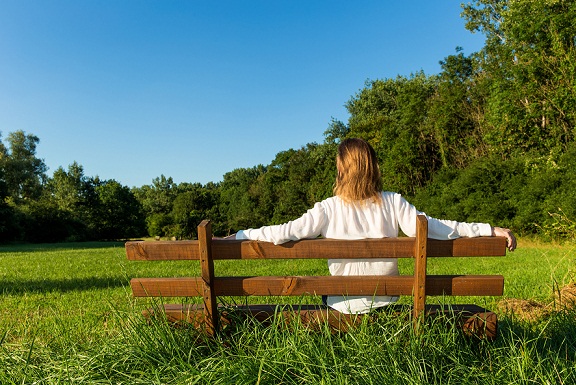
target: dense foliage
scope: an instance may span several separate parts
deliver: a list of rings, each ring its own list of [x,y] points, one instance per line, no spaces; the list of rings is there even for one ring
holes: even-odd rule
[[[130,190],[113,180],[105,181],[84,176],[82,167],[75,163],[66,171],[59,167],[50,179],[43,161],[34,157],[39,138],[20,131],[8,134],[6,147],[0,140],[0,236],[2,240],[23,240],[32,241],[119,238],[147,235],[162,237],[192,238],[201,219],[212,219],[215,234],[227,234],[243,228],[284,222],[298,217],[316,202],[330,196],[335,175],[334,158],[338,142],[347,137],[360,137],[369,141],[377,151],[386,189],[402,193],[420,208],[432,216],[469,221],[482,221],[509,227],[523,234],[538,233],[554,237],[574,234],[576,206],[576,3],[568,0],[481,0],[462,6],[467,30],[484,34],[486,40],[483,49],[466,57],[458,46],[455,53],[441,60],[441,73],[429,76],[421,72],[392,79],[371,80],[345,104],[350,115],[348,122],[332,120],[325,132],[325,141],[279,152],[270,164],[229,171],[218,184],[176,183],[169,177],[161,176],[148,185]]]

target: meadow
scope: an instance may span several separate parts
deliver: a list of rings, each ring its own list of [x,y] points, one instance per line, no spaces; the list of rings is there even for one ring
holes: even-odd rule
[[[197,262],[134,262],[126,260],[122,243],[79,243],[0,246],[0,384],[388,384],[565,384],[576,383],[576,312],[567,296],[557,297],[562,289],[574,281],[575,245],[541,243],[521,238],[518,250],[502,258],[478,258],[466,264],[447,259],[432,259],[428,269],[434,273],[473,273],[504,274],[505,292],[502,298],[468,298],[459,300],[478,304],[499,312],[499,338],[493,342],[467,338],[444,322],[429,321],[422,335],[414,335],[409,323],[401,317],[383,317],[343,334],[335,333],[327,329],[311,330],[296,324],[285,327],[274,325],[267,327],[248,321],[238,324],[224,336],[211,339],[191,328],[170,326],[158,319],[147,322],[140,314],[142,309],[157,305],[146,300],[132,298],[128,282],[131,277],[160,276],[180,276],[198,273]],[[218,271],[228,275],[326,272],[325,261],[290,261],[251,264],[246,261],[219,261]],[[293,298],[298,302],[317,302],[318,298]],[[409,261],[402,260],[401,270],[410,271]],[[238,262],[247,264],[239,269]]]

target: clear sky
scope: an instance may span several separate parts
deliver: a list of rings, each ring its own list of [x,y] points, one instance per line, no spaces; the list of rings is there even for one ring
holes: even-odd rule
[[[49,166],[49,177],[60,166],[66,168],[75,161],[84,167],[85,175],[115,180],[129,187],[147,185],[162,174],[178,182],[220,182],[224,174],[235,169],[270,163],[278,152],[320,141],[332,117],[347,122],[348,114],[344,106],[369,80],[408,76],[422,69],[428,75],[440,72],[439,61],[463,46],[465,55],[479,50],[484,44],[484,36],[466,31],[459,1],[325,0],[0,0],[0,130],[3,142],[10,131],[22,130],[40,137],[37,154]]]

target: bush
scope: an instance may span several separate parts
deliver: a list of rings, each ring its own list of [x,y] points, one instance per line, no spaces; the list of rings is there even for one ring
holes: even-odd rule
[[[168,228],[173,222],[171,217],[169,214],[157,213],[156,214],[152,214],[146,217],[146,224],[148,235],[154,237],[158,236],[161,237],[166,236]]]
[[[522,163],[515,160],[505,161],[492,158],[485,158],[474,163],[469,167],[462,170],[444,169],[437,173],[430,184],[418,191],[413,201],[418,208],[435,217],[470,222],[479,222],[496,223],[502,226],[510,226],[513,222],[518,210],[517,203],[517,192],[525,182],[525,176]]]
[[[19,206],[19,223],[22,230],[22,240],[27,242],[40,243],[49,243],[56,242],[84,240],[86,228],[84,224],[79,222],[72,217],[69,212],[61,210],[56,207],[45,202],[31,202],[26,205]]]
[[[17,213],[13,207],[0,201],[0,242],[5,242],[17,240],[20,235],[21,231],[17,217]]]
[[[572,221],[576,216],[576,147],[574,144],[570,150],[555,159],[555,156],[537,157],[527,153],[524,157],[505,160],[491,157],[479,160],[462,170],[444,169],[435,174],[432,182],[418,191],[412,202],[419,208],[434,217],[470,222],[483,222],[511,228],[522,234],[534,234],[544,229],[545,234],[554,238],[562,238],[571,237]]]

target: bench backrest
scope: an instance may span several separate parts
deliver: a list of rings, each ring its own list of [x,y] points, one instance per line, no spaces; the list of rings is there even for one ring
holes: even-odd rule
[[[204,221],[198,226],[198,241],[156,241],[152,242],[136,241],[125,243],[128,260],[200,260],[201,276],[185,278],[133,278],[131,284],[134,296],[184,297],[191,296],[202,296],[204,300],[204,309],[207,322],[213,326],[218,323],[216,296],[241,296],[254,295],[275,296],[312,294],[321,295],[414,295],[414,317],[418,319],[424,309],[427,295],[491,296],[502,295],[504,280],[501,275],[454,275],[432,276],[426,274],[427,257],[457,257],[504,256],[506,252],[506,239],[495,237],[463,238],[452,240],[435,240],[427,238],[428,230],[426,217],[421,215],[417,217],[416,237],[353,240],[311,239],[276,245],[267,242],[212,239],[210,221]],[[214,260],[233,259],[354,259],[359,258],[415,258],[414,275],[400,276],[283,276],[261,277],[217,277],[214,271]]]

